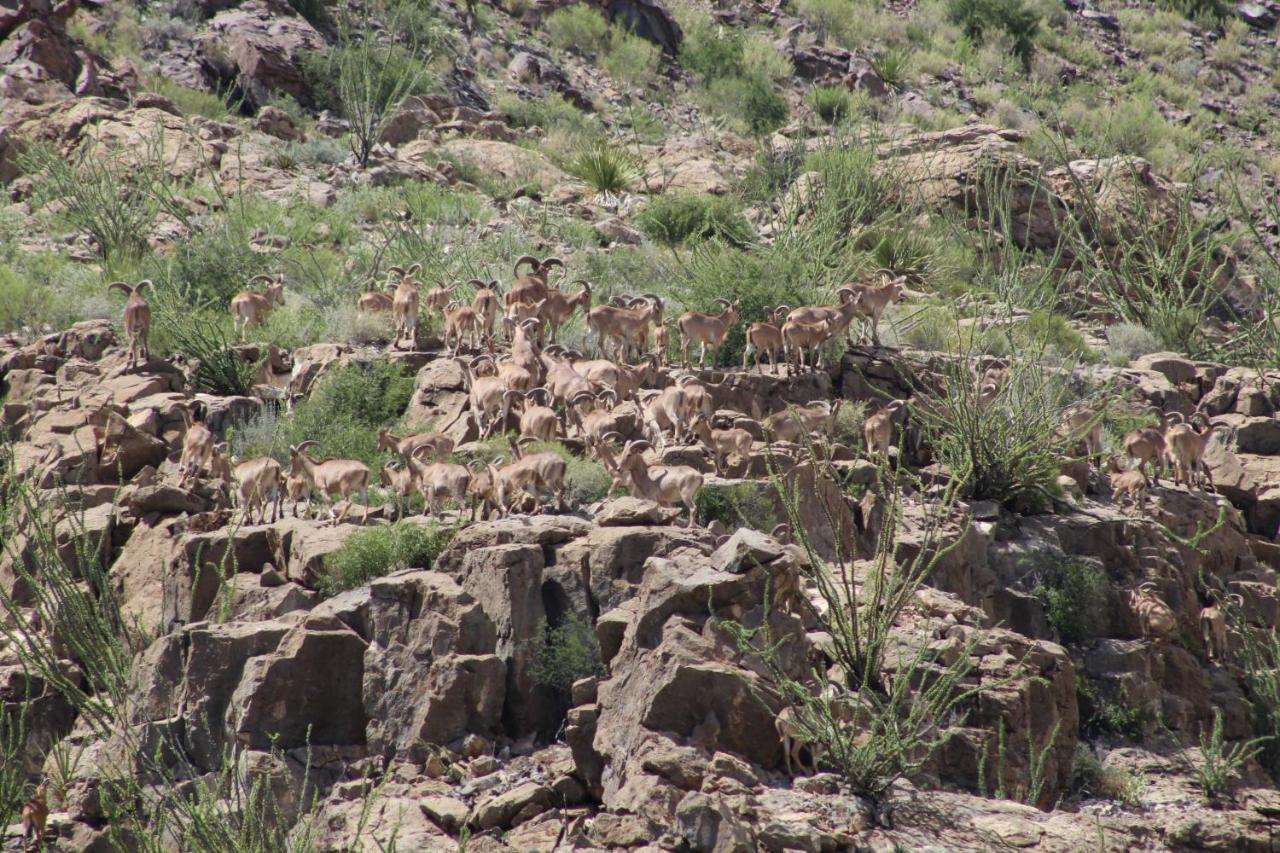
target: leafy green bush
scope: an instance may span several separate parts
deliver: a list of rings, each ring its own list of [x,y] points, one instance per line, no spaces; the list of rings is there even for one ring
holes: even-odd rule
[[[1187,18],[1201,23],[1208,28],[1218,28],[1228,15],[1228,6],[1221,0],[1157,0],[1156,5],[1162,8],[1181,14]]]
[[[454,527],[444,527],[433,523],[423,524],[402,520],[394,525],[372,528],[353,534],[338,551],[326,556],[323,570],[317,584],[318,592],[327,597],[363,585],[378,577],[406,568],[428,568],[451,541],[456,531]]]
[[[1116,735],[1130,741],[1142,742],[1146,729],[1153,717],[1151,711],[1145,706],[1129,707],[1115,697],[1115,688],[1106,686],[1085,676],[1078,676],[1076,688],[1080,717],[1080,736],[1091,738],[1106,734]]]
[[[836,124],[848,118],[852,112],[852,97],[847,89],[840,87],[818,87],[811,91],[808,99],[811,107],[825,121],[830,124]]]
[[[744,34],[741,29],[714,24],[707,16],[699,16],[684,23],[685,35],[680,48],[679,59],[684,67],[708,80],[724,77],[734,77],[744,73]]]
[[[733,245],[745,245],[755,238],[754,230],[743,214],[740,202],[730,196],[714,196],[683,192],[674,192],[655,196],[636,216],[635,223],[640,230],[654,240],[674,246],[691,239],[721,239]]]
[[[1033,39],[1039,29],[1040,19],[1039,12],[1025,5],[1023,0],[947,0],[947,13],[950,20],[961,27],[964,35],[973,43],[980,45],[987,30],[1003,30],[1011,42],[1011,50],[1021,61],[1025,69],[1029,70],[1034,46]]]
[[[579,3],[559,9],[547,17],[544,25],[549,39],[552,45],[562,50],[571,50],[585,54],[601,54],[608,47],[610,40],[610,28],[602,13],[597,9],[584,3]]]
[[[530,667],[530,674],[534,682],[550,688],[563,695],[567,695],[575,681],[604,673],[599,643],[593,625],[585,618],[572,611],[567,611],[559,624],[545,629],[544,642],[536,645]]]
[[[47,294],[41,292],[29,282],[17,271],[6,265],[0,265],[0,332],[10,332],[32,324],[37,320],[39,307],[47,298]]]
[[[378,461],[377,430],[390,426],[402,416],[409,403],[414,385],[414,377],[406,374],[397,366],[382,361],[370,366],[352,365],[334,370],[322,377],[307,398],[299,402],[292,417],[285,424],[285,440],[293,446],[311,438],[319,442],[318,455],[361,460],[372,465]]]
[[[255,276],[270,272],[271,256],[253,250],[251,243],[252,223],[237,219],[238,206],[208,222],[188,239],[176,243],[166,255],[150,257],[145,266],[148,276],[155,282],[156,304],[175,313],[191,309],[225,310],[233,296],[244,289],[247,282]]]
[[[154,74],[147,78],[146,85],[149,90],[170,100],[184,117],[200,116],[206,118],[223,121],[229,120],[234,112],[233,105],[229,104],[226,98],[218,94],[192,89],[177,83],[162,74]]]
[[[1036,593],[1046,607],[1048,621],[1054,627],[1062,643],[1078,643],[1104,635],[1107,628],[1107,602],[1108,576],[1100,565],[1086,560],[1072,558],[1061,561],[1055,561],[1046,566]]]
[[[706,524],[717,519],[731,531],[744,527],[768,532],[780,523],[772,496],[773,486],[762,482],[722,485],[709,485],[700,490],[696,500],[697,516],[701,523]]]
[[[661,55],[658,47],[646,40],[630,33],[620,27],[614,26],[611,30],[610,42],[602,64],[611,76],[617,80],[636,86],[643,86],[653,79],[657,72]]]
[[[639,177],[639,166],[634,156],[624,149],[611,144],[604,140],[600,140],[579,150],[576,155],[565,164],[565,171],[582,181],[599,193],[620,193],[626,191]]]
[[[747,131],[758,136],[774,132],[788,120],[787,102],[770,79],[761,73],[750,73],[739,77],[720,77],[711,81],[708,87],[709,100],[724,113],[739,120]]]
[[[539,127],[546,131],[561,129],[576,135],[601,135],[600,121],[594,116],[580,109],[559,95],[554,93],[535,100],[521,98],[515,95],[502,95],[495,99],[495,108],[509,117],[511,126],[521,128]]]

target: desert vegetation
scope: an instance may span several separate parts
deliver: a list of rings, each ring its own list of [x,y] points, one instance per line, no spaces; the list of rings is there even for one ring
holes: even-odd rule
[[[483,849],[987,849],[1004,844],[1178,849],[1267,844],[1280,767],[1280,643],[1274,622],[1280,387],[1273,14],[1262,7],[1176,2],[1066,6],[1031,0],[934,0],[881,8],[834,0],[790,4],[433,2],[120,3],[22,7],[0,21],[0,185],[0,784],[5,844],[30,849],[260,850]]]

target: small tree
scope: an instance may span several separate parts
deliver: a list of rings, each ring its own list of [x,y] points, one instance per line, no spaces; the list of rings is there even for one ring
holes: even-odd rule
[[[917,773],[952,735],[945,721],[962,719],[969,703],[980,693],[1003,686],[1012,678],[984,684],[971,685],[975,648],[982,634],[976,630],[944,661],[942,651],[930,648],[929,636],[904,630],[896,623],[936,565],[958,544],[964,531],[954,512],[961,484],[954,480],[937,499],[909,511],[899,473],[882,468],[878,483],[882,499],[880,533],[872,559],[858,562],[839,545],[834,560],[823,560],[813,548],[808,531],[816,524],[829,524],[837,543],[847,540],[828,493],[816,488],[813,498],[820,510],[803,515],[796,487],[775,472],[773,477],[798,544],[805,550],[807,566],[800,569],[821,597],[821,607],[804,602],[806,620],[830,637],[826,651],[843,675],[837,696],[822,695],[787,671],[780,650],[787,640],[773,635],[768,617],[755,629],[734,621],[721,623],[743,652],[761,661],[772,696],[761,700],[790,708],[791,723],[805,741],[818,747],[826,762],[840,772],[854,792],[880,806],[896,779]],[[908,548],[899,540],[910,512],[913,541]],[[827,674],[814,672],[811,680],[826,684]],[[916,494],[924,494],[923,483],[916,482]]]
[[[328,59],[328,77],[333,81],[341,107],[351,126],[350,141],[352,152],[361,166],[367,165],[372,149],[393,117],[395,110],[406,97],[420,91],[426,78],[428,64],[435,55],[441,39],[434,25],[419,29],[397,26],[397,17],[403,13],[396,5],[379,10],[387,16],[387,29],[381,32],[372,26],[368,7],[359,22],[346,17],[338,25],[338,43],[330,52]]]

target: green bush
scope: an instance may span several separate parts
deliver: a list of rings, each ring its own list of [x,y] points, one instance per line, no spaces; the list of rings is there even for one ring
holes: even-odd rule
[[[586,54],[602,54],[610,43],[610,28],[602,13],[594,7],[581,3],[568,6],[557,10],[548,16],[544,25],[549,39],[552,45],[562,50],[571,50]]]
[[[225,310],[233,296],[244,289],[247,282],[255,276],[270,272],[271,257],[253,249],[250,240],[252,223],[235,220],[233,211],[227,211],[208,223],[186,240],[177,242],[166,255],[149,257],[144,268],[155,284],[155,302],[163,310],[170,310],[175,313],[195,309]]]
[[[1093,738],[1103,735],[1115,735],[1134,742],[1142,742],[1146,728],[1153,718],[1151,711],[1144,706],[1129,707],[1115,697],[1115,688],[1109,687],[1084,676],[1077,676],[1077,702],[1079,707],[1080,735],[1086,738]]]
[[[40,291],[30,283],[17,271],[6,265],[0,265],[0,332],[8,332],[17,330],[25,326],[33,325],[38,318],[40,305],[47,300],[48,294]]]
[[[950,20],[961,27],[964,35],[974,44],[983,44],[984,34],[989,30],[1001,30],[1010,38],[1012,52],[1019,58],[1026,70],[1030,70],[1031,57],[1034,50],[1033,39],[1039,29],[1040,19],[1039,12],[1025,5],[1023,0],[947,0],[947,13]]]
[[[456,531],[454,527],[445,527],[432,523],[425,524],[403,521],[390,526],[372,528],[353,534],[338,551],[326,556],[323,569],[316,587],[326,597],[360,586],[392,572],[408,568],[428,568],[451,541]]]
[[[1217,29],[1228,16],[1228,6],[1221,0],[1157,0],[1156,5],[1167,10],[1181,14],[1187,18],[1199,22],[1209,28]]]
[[[576,135],[601,135],[601,125],[596,117],[580,109],[559,95],[554,94],[534,100],[527,100],[514,95],[501,95],[495,101],[495,108],[509,117],[511,126],[521,128],[541,127],[544,131],[560,130]]]
[[[708,98],[721,112],[738,120],[747,131],[758,136],[770,134],[786,123],[788,116],[787,102],[770,79],[761,73],[750,73],[740,77],[722,77],[712,80],[708,87]]]
[[[709,81],[721,77],[736,77],[744,73],[744,34],[741,29],[714,24],[708,17],[701,16],[691,20],[685,27],[684,38],[680,48],[679,59],[684,67]]]
[[[233,105],[229,104],[226,98],[220,95],[188,88],[177,83],[161,74],[155,74],[147,78],[146,85],[149,90],[170,100],[184,117],[200,116],[205,118],[222,121],[230,120],[234,112]]]
[[[1062,643],[1079,643],[1104,635],[1107,629],[1108,577],[1101,565],[1085,560],[1072,558],[1053,562],[1045,571],[1035,592],[1045,606],[1049,623],[1057,632]]]
[[[600,140],[581,149],[565,165],[565,171],[600,193],[624,193],[639,178],[639,166],[634,156],[627,151],[604,140]]]
[[[754,230],[744,216],[740,202],[735,198],[727,196],[713,196],[684,192],[674,192],[655,196],[636,216],[635,223],[640,230],[654,240],[671,245],[675,245],[693,239],[699,240],[717,238],[739,247],[755,239]]]
[[[285,436],[288,444],[295,445],[313,438],[319,443],[318,455],[360,460],[372,465],[378,462],[377,431],[395,424],[407,408],[414,386],[414,376],[405,374],[398,366],[379,362],[371,366],[352,365],[337,369],[323,376],[307,398],[299,402],[291,419],[286,423]]]
[[[808,99],[811,107],[825,121],[830,124],[836,124],[848,118],[852,112],[852,97],[848,90],[841,87],[818,87],[811,91]]]
[[[599,643],[593,625],[585,618],[572,611],[567,611],[559,624],[545,629],[544,642],[536,644],[530,666],[530,674],[535,683],[545,686],[564,696],[568,695],[573,684],[581,679],[604,673]]]
[[[700,490],[696,500],[697,516],[702,525],[718,520],[731,531],[742,527],[769,532],[780,523],[772,494],[774,488],[766,482],[754,482],[723,485],[707,485]]]
[[[603,61],[604,68],[615,79],[634,86],[644,86],[652,80],[657,73],[661,54],[659,48],[650,42],[628,32],[620,27],[614,26],[611,30],[611,36],[608,49]]]

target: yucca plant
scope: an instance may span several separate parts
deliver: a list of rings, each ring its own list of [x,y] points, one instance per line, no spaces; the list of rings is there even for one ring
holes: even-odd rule
[[[891,89],[901,89],[906,83],[910,67],[911,51],[907,49],[892,47],[886,47],[870,61],[873,69],[885,85]]]
[[[599,193],[617,194],[627,191],[639,177],[639,165],[635,157],[624,149],[611,145],[606,140],[600,140],[579,150],[565,165],[566,171]]]

